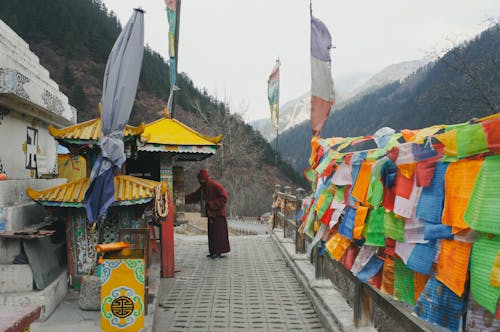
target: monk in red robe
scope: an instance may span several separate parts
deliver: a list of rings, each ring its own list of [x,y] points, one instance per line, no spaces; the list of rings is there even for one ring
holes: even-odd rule
[[[226,215],[226,210],[225,206],[228,198],[225,190],[222,185],[210,178],[206,169],[201,169],[198,174],[198,179],[201,186],[195,191],[185,196],[185,204],[201,202],[202,214],[208,217],[208,233],[209,255],[206,257],[215,258],[222,258],[222,254],[230,251]]]

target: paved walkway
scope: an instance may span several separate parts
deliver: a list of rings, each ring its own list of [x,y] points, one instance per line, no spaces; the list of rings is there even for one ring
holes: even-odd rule
[[[255,234],[261,235],[269,233],[270,231],[269,225],[267,223],[255,222],[246,221],[240,220],[235,220],[229,219],[228,222],[228,226],[233,230],[243,232],[247,231],[248,232],[252,233],[252,235]]]
[[[176,235],[176,270],[180,270],[174,279],[162,279],[158,310],[155,325],[157,331],[324,331],[310,301],[282,257],[277,247],[269,236],[231,236],[231,252],[225,258],[217,259],[206,258],[207,250],[207,236],[190,236]]]

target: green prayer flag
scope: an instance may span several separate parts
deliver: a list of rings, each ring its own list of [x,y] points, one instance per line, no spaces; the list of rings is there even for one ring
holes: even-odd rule
[[[498,250],[500,250],[500,236],[498,235],[489,238],[486,234],[482,234],[480,239],[473,244],[471,254],[471,271],[470,282],[471,292],[474,300],[493,314],[496,314],[498,300],[500,295],[500,288],[493,287],[490,282],[490,275]]]
[[[462,158],[473,155],[483,153],[489,151],[486,135],[483,128],[482,123],[478,123],[467,126],[461,128],[457,130],[457,157]]]
[[[415,305],[414,293],[415,289],[414,284],[414,273],[412,270],[408,269],[404,262],[400,259],[395,259],[394,262],[395,269],[394,290],[393,297],[398,300],[405,302],[411,305]]]
[[[384,218],[385,236],[400,242],[404,242],[405,240],[404,227],[404,223],[402,219],[397,217],[392,211],[390,212],[386,212]]]
[[[334,200],[340,203],[342,203],[344,202],[344,198],[345,194],[346,186],[337,186],[337,188],[334,195]]]
[[[484,158],[482,165],[475,182],[473,190],[471,194],[467,208],[464,214],[464,219],[468,226],[475,230],[488,233],[500,234],[500,224],[499,220],[500,208],[500,155],[495,155]]]
[[[381,247],[385,246],[385,238],[384,223],[385,207],[380,207],[372,210],[369,214],[367,222],[364,229],[366,240],[364,244],[374,246],[381,246]]]
[[[315,169],[318,174],[322,174],[329,165],[333,162],[335,162],[334,158],[339,155],[333,150],[330,150],[327,155],[327,156],[323,158],[323,159],[320,163]]]
[[[321,204],[318,209],[317,212],[317,219],[321,219],[323,215],[326,211],[330,205],[333,198],[333,196],[331,192],[328,188],[325,188],[322,192],[320,196],[320,199],[318,199],[318,204]]]

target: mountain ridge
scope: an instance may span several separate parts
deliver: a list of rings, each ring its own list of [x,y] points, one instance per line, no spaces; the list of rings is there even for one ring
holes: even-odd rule
[[[500,112],[500,58],[500,26],[497,22],[474,38],[449,50],[440,58],[422,67],[402,81],[398,81],[385,85],[332,113],[325,124],[322,133],[322,137],[342,136],[347,137],[371,135],[381,127],[390,127],[398,131],[402,129],[417,129],[436,124],[449,124],[458,123]],[[279,144],[278,149],[281,157],[288,162],[298,171],[305,170],[310,152],[309,144],[311,137],[310,121],[306,121],[281,134],[280,141],[287,141],[287,145]]]
[[[348,91],[336,90],[336,103],[334,107],[333,112],[337,111],[349,104],[354,102],[363,96],[387,84],[404,79],[426,63],[424,60],[413,60],[389,65],[352,88]],[[298,97],[288,101],[280,107],[280,123],[279,132],[283,133],[292,128],[310,119],[310,93],[309,91]],[[248,122],[254,129],[259,130],[266,140],[271,141],[275,139],[276,131],[272,126],[269,118],[265,118]]]

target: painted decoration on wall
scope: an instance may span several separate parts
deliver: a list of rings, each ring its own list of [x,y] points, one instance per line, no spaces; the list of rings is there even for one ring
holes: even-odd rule
[[[31,80],[17,71],[13,69],[9,68],[0,68],[0,92],[7,93],[12,93],[25,99],[30,100],[29,96],[24,88],[24,84],[25,84]]]
[[[27,127],[26,148],[26,161],[25,165],[26,169],[37,169],[37,158],[36,160],[38,141],[38,130],[34,128],[30,127]]]
[[[45,105],[45,106],[49,111],[59,115],[62,115],[64,108],[62,104],[61,100],[47,90],[44,90],[44,92],[42,95],[42,99]]]
[[[78,276],[85,275],[94,271],[97,259],[95,247],[98,242],[98,231],[91,231],[91,227],[86,221],[86,215],[83,209],[76,209],[72,216],[73,238],[73,245],[75,273]],[[123,207],[121,208],[113,208],[109,210],[104,223],[102,233],[103,243],[108,243],[118,241],[118,230],[121,228],[139,228],[140,224],[140,219],[138,219],[132,207]]]
[[[76,268],[75,270],[77,275],[83,275],[88,274],[91,269],[96,265],[96,254],[95,247],[98,242],[98,234],[96,231],[92,232],[86,221],[85,214],[83,213],[79,214],[75,213],[73,217],[74,251]]]
[[[145,309],[144,296],[144,259],[131,259],[124,258],[120,259],[104,259],[102,264],[101,283],[101,327],[103,331],[121,331],[125,329],[129,331],[140,331],[144,326],[144,313]]]

